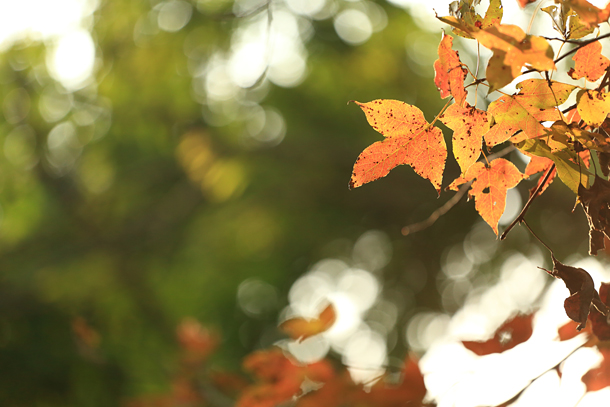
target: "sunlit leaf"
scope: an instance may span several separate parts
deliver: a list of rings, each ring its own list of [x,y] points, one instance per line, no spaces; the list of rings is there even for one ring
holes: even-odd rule
[[[597,81],[603,75],[610,64],[610,60],[601,54],[602,46],[599,41],[595,41],[579,49],[572,58],[575,62],[575,67],[570,69],[568,73],[573,79],[577,80],[584,77],[589,81]]]
[[[464,85],[464,81],[466,77],[467,71],[462,65],[457,51],[452,50],[453,37],[444,34],[438,49],[439,58],[434,62],[435,76],[435,83],[440,92],[441,98],[446,98],[452,95],[458,105],[462,105],[467,95]]]
[[[477,162],[469,168],[464,177],[460,177],[450,184],[449,189],[456,190],[462,184],[474,180],[468,195],[475,198],[475,208],[481,216],[492,228],[497,235],[498,233],[498,222],[505,210],[507,190],[518,185],[523,178],[523,175],[510,161],[500,158],[492,161],[488,168],[483,162]]]
[[[436,190],[440,192],[443,172],[447,155],[447,148],[441,130],[427,123],[423,114],[417,107],[395,100],[376,100],[368,103],[357,103],[365,113],[369,123],[373,128],[386,137],[383,141],[377,142],[368,147],[363,151],[355,162],[349,186],[355,188],[387,175],[391,169],[402,164],[410,165],[417,174],[430,181]]]
[[[462,341],[462,345],[471,351],[480,356],[496,353],[501,353],[518,345],[528,340],[531,336],[533,332],[532,321],[535,314],[531,313],[526,315],[518,315],[504,322],[495,332],[493,337],[486,341]]]
[[[591,90],[580,90],[577,95],[577,109],[582,119],[587,124],[594,127],[599,127],[610,112],[610,94],[603,91]]]

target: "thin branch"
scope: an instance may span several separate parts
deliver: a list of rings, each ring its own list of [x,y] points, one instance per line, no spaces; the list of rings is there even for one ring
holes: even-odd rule
[[[524,218],[523,220],[522,218],[522,222],[533,236],[546,248],[547,248],[552,256],[554,256],[553,250],[539,238],[537,234],[534,232]]]
[[[401,232],[404,236],[424,230],[433,225],[439,218],[445,214],[457,204],[465,194],[474,180],[471,180],[462,186],[454,196],[430,215],[426,220],[409,225],[402,228]],[[485,158],[490,161],[497,158],[505,156],[516,149],[513,144]]]
[[[520,213],[511,223],[505,230],[501,236],[499,240],[504,240],[512,228],[518,223],[524,221],[524,217],[527,211],[536,197],[539,196],[539,193],[548,180],[552,172],[555,168],[555,164],[553,163],[546,173],[543,179],[539,184],[535,191],[529,198],[527,202]]]
[[[418,232],[426,229],[434,224],[439,218],[445,214],[457,204],[465,194],[472,184],[473,179],[462,186],[454,196],[443,205],[432,213],[426,220],[403,227],[401,231],[402,235],[406,236],[412,233]]]

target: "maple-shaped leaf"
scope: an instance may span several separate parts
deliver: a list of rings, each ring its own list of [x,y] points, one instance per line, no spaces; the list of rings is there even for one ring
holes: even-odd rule
[[[583,23],[578,15],[570,10],[569,29],[567,38],[572,40],[579,39],[588,35],[592,33],[597,27],[596,25],[592,25]]]
[[[462,344],[471,351],[480,356],[496,353],[500,353],[513,348],[517,345],[526,341],[531,337],[533,331],[532,322],[534,313],[524,315],[517,315],[504,322],[495,332],[493,337],[486,341],[462,341]]]
[[[610,321],[608,320],[607,311],[605,315],[597,310],[598,309],[593,309],[590,314],[589,318],[591,322],[593,332],[599,340],[604,341],[610,340]],[[610,304],[610,283],[602,283],[599,290],[599,294],[601,302],[608,307]]]
[[[610,2],[603,10],[597,7],[585,0],[560,0],[563,6],[572,10],[579,18],[582,23],[587,26],[596,26],[600,23],[607,21],[610,14]]]
[[[450,106],[440,118],[445,125],[454,131],[453,136],[453,153],[461,169],[462,173],[466,172],[470,166],[476,162],[480,156],[482,143],[482,135],[488,131],[489,127],[489,114],[465,103],[464,108],[456,103]]]
[[[363,109],[369,123],[373,128],[386,137],[383,141],[377,142],[366,148],[360,155],[355,163],[349,184],[349,188],[355,188],[387,175],[390,170],[401,164],[410,165],[417,174],[430,181],[439,194],[447,155],[447,149],[441,130],[427,123],[421,110],[414,106],[395,100],[383,100],[379,99],[368,103],[355,102]]]
[[[285,332],[293,339],[300,341],[328,330],[334,323],[336,319],[336,313],[333,304],[328,304],[321,312],[317,318],[309,319],[299,317],[286,320],[279,325],[280,329]]]
[[[576,80],[583,78],[583,77],[592,82],[597,81],[603,75],[610,64],[610,60],[601,54],[602,46],[599,41],[595,41],[579,49],[572,58],[575,62],[575,67],[570,69],[568,72],[569,76]]]
[[[440,92],[441,98],[453,96],[458,105],[462,105],[466,98],[467,93],[463,84],[467,74],[467,70],[463,68],[457,51],[452,50],[453,38],[447,35],[444,35],[439,45],[438,50],[439,59],[434,62],[435,78],[435,83]]]
[[[487,144],[490,148],[507,140],[521,130],[521,135],[515,139],[511,140],[515,143],[527,138],[534,138],[542,136],[547,131],[539,122],[544,121],[554,121],[562,119],[560,113],[554,108],[565,102],[576,86],[563,83],[538,79],[528,79],[517,84],[518,93],[511,96],[505,95],[490,104],[488,111],[493,117],[495,124],[484,136]]]
[[[545,157],[531,156],[530,161],[526,167],[524,174],[528,178],[535,174],[542,172],[544,174],[549,171],[554,163],[552,160]],[[539,189],[538,195],[541,195],[548,187],[551,184],[555,177],[557,170],[553,168],[552,172],[546,180],[544,185]],[[541,175],[536,186],[530,189],[530,196],[537,190],[540,185],[544,180],[545,176]]]
[[[497,235],[498,233],[498,222],[505,209],[507,190],[517,186],[524,176],[510,161],[500,158],[492,161],[489,167],[481,162],[477,162],[469,168],[464,177],[460,177],[452,182],[448,188],[452,190],[457,190],[459,186],[474,179],[469,192],[469,197],[474,197],[475,201],[475,208],[481,216],[492,228]]]
[[[563,183],[571,189],[574,193],[578,193],[579,186],[588,187],[589,183],[586,166],[582,158],[572,150],[570,150],[568,144],[563,144],[563,150],[556,146],[561,144],[556,140],[553,149],[543,140],[539,139],[530,139],[517,144],[517,148],[525,154],[529,153],[536,156],[550,158],[556,165],[557,173]]]
[[[610,112],[610,94],[603,91],[591,90],[580,90],[577,95],[577,109],[582,119],[587,124],[594,127],[600,127]]]
[[[537,70],[543,71],[555,69],[555,65],[553,61],[554,54],[552,48],[544,38],[536,36],[526,35],[522,29],[515,25],[508,25],[498,24],[485,29],[470,33],[481,44],[494,52],[489,62],[486,74],[490,87],[489,93],[506,85],[521,74],[521,69],[526,64]]]
[[[604,236],[610,237],[610,182],[596,175],[593,185],[589,188],[580,187],[578,190],[579,201],[583,208],[587,217],[590,229],[590,243],[589,254],[596,255],[599,250],[603,250],[605,246]]]
[[[562,147],[569,143],[579,142],[584,148],[591,150],[595,150],[603,152],[610,153],[610,144],[608,139],[605,135],[588,131],[583,129],[576,123],[567,124],[562,121],[557,121],[547,129],[547,142],[553,151],[553,142],[558,142]],[[563,147],[558,148],[562,149]]]
[[[610,348],[598,346],[598,349],[602,355],[603,358],[600,365],[597,367],[588,371],[581,379],[586,386],[586,390],[589,392],[597,391],[610,386]]]
[[[581,330],[585,328],[590,309],[592,305],[606,314],[606,306],[602,303],[598,293],[594,286],[593,280],[589,274],[583,269],[565,265],[558,261],[552,253],[553,267],[553,271],[546,271],[552,276],[563,280],[571,295],[564,301],[564,308],[568,317],[574,321],[578,322],[577,330]]]

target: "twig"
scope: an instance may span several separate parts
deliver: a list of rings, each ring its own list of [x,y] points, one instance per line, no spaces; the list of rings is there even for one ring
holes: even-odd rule
[[[553,163],[546,173],[542,181],[538,186],[534,192],[529,198],[527,202],[520,213],[511,223],[505,230],[501,236],[500,235],[500,240],[504,240],[512,228],[518,223],[524,221],[524,217],[527,211],[531,205],[534,199],[538,196],[540,191],[546,183],[552,172],[555,168],[555,164]]]
[[[552,256],[554,256],[553,250],[539,238],[535,232],[534,232],[524,218],[523,220],[522,218],[522,222],[533,236],[546,248],[547,248]]]
[[[431,226],[442,216],[455,206],[468,190],[474,180],[471,180],[462,186],[454,196],[439,208],[432,213],[426,220],[409,225],[402,228],[401,233],[405,236],[409,235],[409,234],[421,231]],[[490,161],[496,158],[503,157],[516,149],[513,144],[485,158]]]
[[[406,236],[412,233],[421,231],[431,226],[442,216],[447,213],[450,209],[454,207],[465,194],[472,184],[473,179],[462,186],[454,196],[443,205],[432,213],[426,220],[403,227],[401,231],[403,236]]]

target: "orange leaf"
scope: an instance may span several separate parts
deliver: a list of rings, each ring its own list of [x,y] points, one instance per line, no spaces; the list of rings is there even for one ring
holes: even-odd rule
[[[295,318],[289,319],[280,324],[279,328],[288,334],[291,338],[299,341],[326,331],[332,326],[336,319],[336,315],[334,307],[332,304],[328,304],[316,319]]]
[[[356,102],[364,111],[369,123],[373,128],[386,137],[383,141],[377,142],[366,148],[360,155],[355,163],[349,185],[352,189],[385,176],[395,167],[402,164],[410,165],[417,174],[430,181],[439,193],[447,154],[447,148],[441,130],[427,123],[421,110],[414,106],[395,100],[383,100],[379,99],[368,103],[362,103]]]
[[[553,60],[554,54],[552,48],[543,37],[526,35],[520,27],[513,25],[505,25],[499,24],[470,34],[483,45],[495,52],[490,61],[486,73],[490,88],[490,92],[508,84],[515,78],[520,75],[522,67],[527,64],[538,70],[544,71],[556,68]]]
[[[586,389],[590,392],[600,390],[606,387],[610,386],[610,348],[604,347],[600,347],[598,348],[602,355],[603,359],[600,366],[589,371],[581,378],[582,382],[586,385]]]
[[[586,26],[597,25],[600,23],[607,21],[610,14],[610,4],[607,5],[605,9],[602,10],[585,0],[564,0],[560,2],[567,8],[568,7],[577,14],[580,19]]]
[[[530,338],[533,332],[532,323],[534,314],[518,315],[504,322],[495,332],[493,338],[486,341],[462,341],[463,345],[471,351],[480,356],[496,353],[501,353],[509,349],[513,348],[517,345],[524,342]]]
[[[441,98],[446,98],[449,96],[453,96],[457,104],[461,105],[467,95],[464,85],[464,81],[468,71],[462,67],[458,52],[452,50],[453,38],[444,34],[438,49],[439,58],[434,62],[435,76],[435,83],[440,92]]]
[[[454,155],[461,169],[462,173],[466,172],[468,168],[478,160],[481,151],[482,135],[489,130],[489,122],[488,113],[470,106],[466,102],[464,108],[456,103],[450,106],[440,118],[445,125],[454,131],[453,138],[453,149]]]
[[[589,314],[589,320],[590,318],[593,332],[597,337],[600,341],[606,341],[610,340],[610,325],[606,316],[601,313],[594,307]],[[602,283],[599,290],[599,295],[601,302],[608,306],[610,303],[610,283]]]
[[[610,94],[601,91],[591,90],[580,90],[577,95],[577,109],[582,119],[589,125],[596,127],[601,126],[610,111]]]
[[[517,0],[517,2],[521,8],[523,8],[527,5],[536,1],[538,0]]]
[[[516,186],[523,179],[523,175],[510,161],[500,158],[492,161],[488,168],[483,162],[478,162],[471,166],[466,173],[465,177],[456,179],[448,188],[456,191],[460,185],[474,179],[469,195],[475,199],[475,208],[481,216],[492,228],[497,235],[498,233],[497,224],[505,209],[507,190]]]
[[[599,41],[596,41],[578,50],[575,54],[573,58],[575,62],[575,67],[570,69],[568,73],[573,79],[577,80],[586,77],[586,79],[593,82],[598,80],[604,73],[606,69],[610,64],[610,60],[601,54],[602,46]]]
[[[540,185],[544,180],[546,173],[554,163],[551,159],[544,157],[535,156],[531,156],[531,159],[526,168],[524,174],[528,178],[537,173],[542,172],[543,173],[538,180],[537,184],[529,190],[530,196],[537,190]],[[554,179],[557,173],[556,167],[552,172],[547,179],[545,183],[538,192],[538,196],[542,194],[550,185]]]

